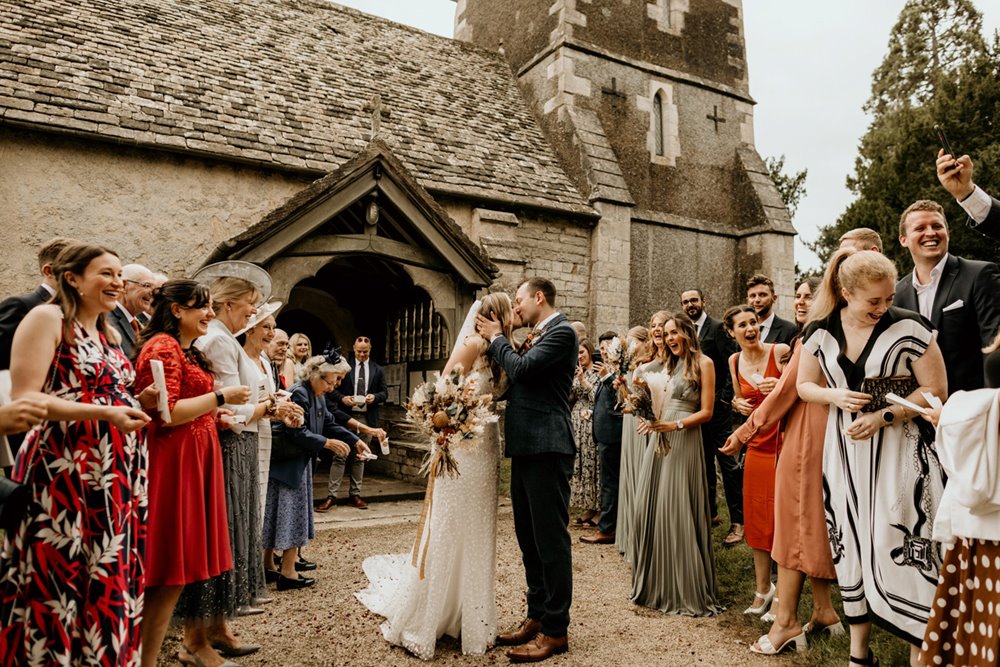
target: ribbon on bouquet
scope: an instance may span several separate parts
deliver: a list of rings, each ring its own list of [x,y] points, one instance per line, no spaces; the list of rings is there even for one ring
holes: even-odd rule
[[[436,450],[427,466],[428,472],[428,481],[423,504],[418,524],[417,537],[412,550],[411,565],[419,568],[419,579],[423,580],[425,576],[426,557],[430,541],[430,516],[432,511],[435,480],[443,471],[446,466],[445,458],[449,458],[447,450],[442,447]],[[425,526],[427,531],[426,537],[424,537]],[[423,540],[423,549],[420,548]]]

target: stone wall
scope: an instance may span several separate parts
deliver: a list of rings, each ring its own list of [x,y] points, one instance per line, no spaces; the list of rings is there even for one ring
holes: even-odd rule
[[[4,202],[4,229],[8,250],[0,269],[0,290],[4,295],[28,291],[38,284],[36,257],[38,246],[53,236],[66,236],[105,244],[119,252],[124,262],[137,262],[174,276],[184,275],[199,265],[216,245],[247,228],[308,183],[310,179],[217,162],[50,134],[33,133],[0,126],[0,202]]]
[[[498,210],[475,207],[468,203],[452,199],[441,200],[444,208],[474,242],[481,244],[501,271],[490,291],[503,290],[513,295],[522,280],[535,275],[551,278],[557,287],[557,308],[572,320],[582,320],[590,326],[591,227],[583,222],[562,215],[521,209]]]

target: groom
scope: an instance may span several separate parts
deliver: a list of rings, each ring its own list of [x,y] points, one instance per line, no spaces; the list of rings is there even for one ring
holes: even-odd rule
[[[497,644],[515,646],[506,655],[514,662],[536,662],[568,650],[567,632],[572,591],[571,542],[568,527],[568,508],[575,453],[570,415],[569,394],[578,360],[577,335],[565,317],[554,309],[556,290],[551,280],[532,277],[517,289],[513,311],[525,326],[534,327],[521,349],[516,351],[501,331],[500,322],[477,316],[477,331],[491,343],[487,354],[503,368],[511,383],[505,417],[505,455],[511,458],[511,496],[516,532],[526,576],[528,616],[517,630],[497,636]]]

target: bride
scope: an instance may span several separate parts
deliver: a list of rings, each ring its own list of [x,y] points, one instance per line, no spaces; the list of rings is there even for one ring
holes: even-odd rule
[[[435,480],[431,501],[432,511],[415,543],[422,550],[426,547],[423,578],[412,564],[410,553],[367,557],[362,566],[370,582],[367,589],[354,594],[367,608],[386,618],[380,628],[387,642],[401,646],[423,660],[433,659],[437,639],[445,634],[461,639],[463,653],[480,655],[492,647],[496,634],[495,582],[496,522],[498,494],[499,432],[497,423],[487,424],[484,434],[470,444],[453,450],[459,472],[457,477],[442,476]],[[515,326],[515,317],[509,296],[503,293],[490,293],[471,308],[442,375],[459,365],[480,374],[480,392],[501,396],[504,379],[485,357],[488,342],[474,333],[475,316],[479,313],[499,320],[508,339]]]

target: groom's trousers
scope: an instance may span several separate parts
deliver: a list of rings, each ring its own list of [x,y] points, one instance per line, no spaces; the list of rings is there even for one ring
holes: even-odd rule
[[[571,540],[568,530],[570,487],[575,455],[549,453],[531,456],[513,456],[511,467],[511,499],[515,523],[515,530],[521,552],[526,576],[528,617],[541,622],[541,632],[549,636],[562,637],[567,634],[572,593]]]

